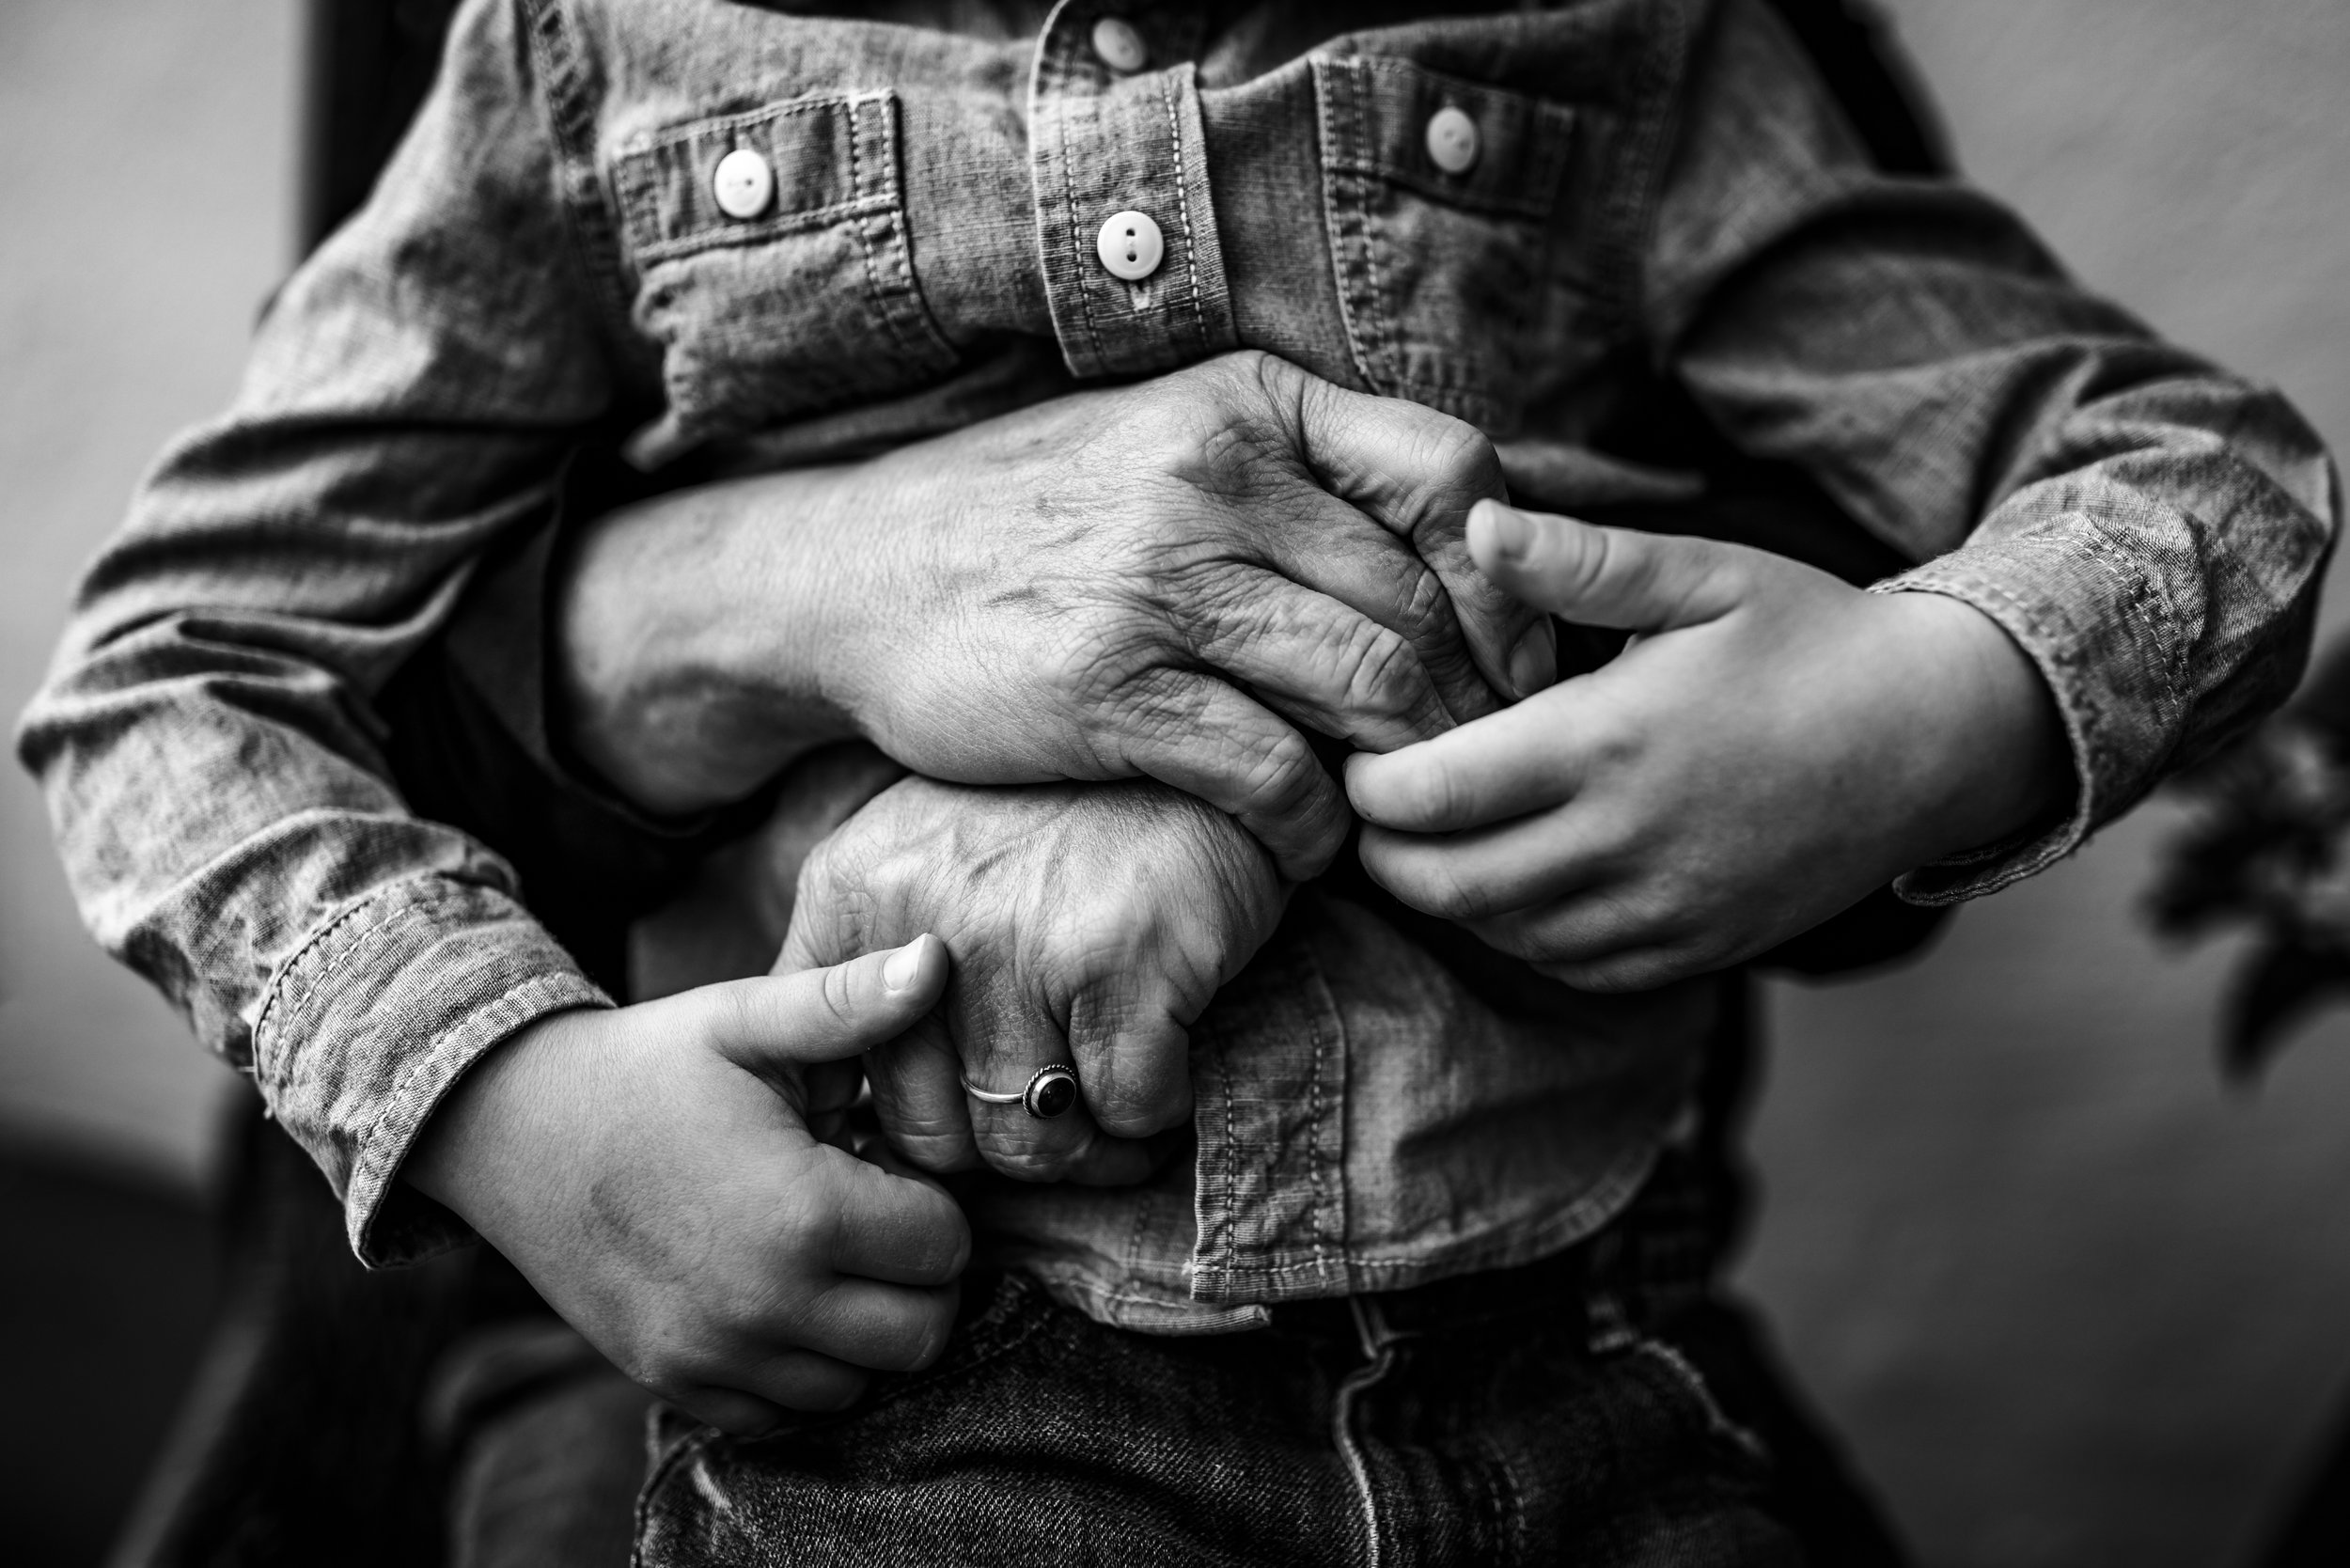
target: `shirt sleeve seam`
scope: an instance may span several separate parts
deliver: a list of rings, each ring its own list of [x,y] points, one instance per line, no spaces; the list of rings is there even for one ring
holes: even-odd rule
[[[433,1106],[475,1062],[527,1027],[555,1012],[610,1004],[583,976],[543,969],[525,977],[474,1005],[453,1022],[400,1074],[384,1096],[380,1110],[359,1137],[347,1184],[352,1247],[364,1261],[372,1262],[374,1229],[415,1137],[430,1120],[420,1114],[394,1158],[381,1152],[387,1130],[403,1110],[422,1077],[427,1087],[439,1080]],[[478,1039],[483,1019],[495,1020],[509,1014],[512,1020],[487,1039]],[[436,1071],[454,1061],[454,1069],[444,1074]]]
[[[269,980],[253,1032],[257,1080],[274,1090],[281,1086],[281,1073],[270,1031],[280,1011],[280,1001],[297,1011],[318,993],[319,986],[341,969],[345,963],[392,929],[411,911],[473,887],[494,894],[502,891],[486,883],[467,883],[437,870],[388,883],[348,903],[323,922],[283,961]],[[381,910],[386,903],[395,905],[351,944],[324,959],[324,965],[298,997],[289,994],[295,976],[306,959],[356,918]]]

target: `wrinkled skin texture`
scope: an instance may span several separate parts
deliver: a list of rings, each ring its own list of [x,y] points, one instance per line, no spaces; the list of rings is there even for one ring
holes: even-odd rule
[[[788,971],[895,945],[898,932],[936,932],[955,956],[956,970],[938,1015],[865,1058],[884,1128],[900,1152],[922,1168],[944,1173],[985,1164],[1017,1178],[1138,1181],[1153,1164],[1149,1135],[1183,1126],[1191,1115],[1187,1027],[1270,935],[1282,913],[1285,890],[1269,857],[1232,820],[1181,792],[1152,783],[979,789],[912,777],[892,786],[820,845],[800,875],[793,922],[777,968]],[[1072,1063],[1082,1084],[1082,1105],[1051,1121],[966,1096],[959,1080],[1007,1092],[1021,1089],[1039,1066]]]
[[[1549,624],[1478,573],[1465,545],[1469,506],[1503,491],[1497,458],[1473,427],[1409,402],[1346,392],[1271,355],[1244,352],[1137,384],[1066,397],[845,467],[764,476],[625,510],[590,526],[572,556],[558,632],[573,744],[625,793],[657,810],[693,808],[745,794],[807,745],[856,733],[914,772],[969,784],[1155,777],[1234,815],[1294,878],[1324,868],[1350,824],[1340,790],[1318,764],[1299,727],[1380,751],[1431,737],[1551,679]]]

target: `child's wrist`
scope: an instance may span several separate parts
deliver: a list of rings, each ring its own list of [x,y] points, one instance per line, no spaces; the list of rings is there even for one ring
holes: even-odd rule
[[[457,1215],[494,1244],[503,1215],[517,1200],[516,1184],[537,1162],[535,1135],[556,1114],[564,1097],[561,1066],[576,1066],[585,1030],[604,1015],[601,1010],[578,1009],[538,1018],[485,1052],[446,1091],[412,1141],[401,1168],[401,1180]]]
[[[1923,729],[1916,741],[1931,773],[1923,782],[1926,861],[1992,845],[2060,818],[2070,807],[2076,778],[2063,723],[2052,693],[2032,658],[1995,619],[1961,599],[1927,590],[1875,596],[1903,621],[1911,655],[1904,663],[1933,697],[1919,707]]]

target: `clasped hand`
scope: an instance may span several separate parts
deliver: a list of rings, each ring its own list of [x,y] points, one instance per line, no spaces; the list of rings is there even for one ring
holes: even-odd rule
[[[1300,729],[1381,751],[1429,737],[1550,681],[1554,658],[1547,619],[1500,594],[1470,561],[1464,538],[1469,506],[1502,490],[1494,450],[1472,427],[1418,405],[1342,390],[1275,357],[1233,353],[1144,384],[1067,397],[846,467],[764,476],[620,512],[591,526],[574,552],[559,629],[574,745],[626,794],[657,810],[700,807],[750,792],[805,746],[855,733],[916,773],[962,783],[1000,784],[1153,777],[1240,821],[1295,879],[1325,867],[1350,825],[1344,804]]]

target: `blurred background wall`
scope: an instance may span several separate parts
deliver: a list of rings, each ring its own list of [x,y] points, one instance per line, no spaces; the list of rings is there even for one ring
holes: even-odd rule
[[[1756,1138],[1768,1205],[1744,1277],[1773,1311],[1796,1364],[1882,1483],[1929,1562],[1959,1568],[2226,1563],[2251,1546],[2350,1380],[2350,1021],[2321,1024],[2256,1090],[2223,1091],[2208,1043],[2227,951],[2165,952],[2139,933],[2133,907],[2175,807],[2158,802],[2061,869],[1968,913],[1927,962],[1856,986],[1773,990],[1774,1067]],[[249,321],[289,255],[297,32],[291,0],[8,0],[0,6],[0,710],[20,709],[56,634],[70,580],[164,437],[228,396]],[[2334,106],[2350,73],[2350,8],[2340,0],[1892,0],[1972,175],[2019,204],[2084,275],[2186,342],[2284,385],[2339,447],[2350,442],[2350,120]],[[73,921],[35,791],[9,768],[0,787],[0,1163],[92,1170],[193,1221],[225,1073],[197,1055],[160,1003],[95,953]],[[0,1309],[58,1287],[13,1235],[0,1240]],[[164,1291],[145,1311],[197,1315],[201,1293]],[[21,1395],[39,1348],[12,1350]]]

